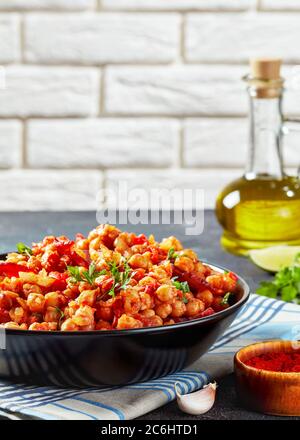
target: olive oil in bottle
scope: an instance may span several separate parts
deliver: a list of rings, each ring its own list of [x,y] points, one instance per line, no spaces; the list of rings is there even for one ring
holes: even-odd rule
[[[224,248],[233,253],[247,255],[249,250],[282,244],[300,245],[300,181],[299,176],[292,177],[285,174],[283,168],[282,152],[283,118],[281,107],[283,87],[283,81],[280,75],[280,69],[281,61],[276,59],[251,60],[251,75],[246,77],[250,102],[250,140],[248,161],[245,175],[232,182],[224,188],[217,198],[216,211],[217,217],[224,230],[221,242]]]

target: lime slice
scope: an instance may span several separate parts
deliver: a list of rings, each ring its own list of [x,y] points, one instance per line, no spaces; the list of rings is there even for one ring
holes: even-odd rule
[[[252,250],[248,253],[251,259],[257,266],[267,271],[274,272],[278,272],[281,268],[285,267],[290,266],[295,262],[296,255],[300,252],[300,246],[290,246],[282,245],[276,246],[256,250]]]

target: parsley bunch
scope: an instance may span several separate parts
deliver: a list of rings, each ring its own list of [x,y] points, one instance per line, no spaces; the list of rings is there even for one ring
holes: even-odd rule
[[[173,277],[175,278],[172,278],[172,282],[173,286],[174,286],[179,290],[183,292],[183,296],[182,300],[184,304],[187,304],[188,302],[188,300],[186,296],[186,293],[189,293],[190,291],[189,285],[187,281],[181,282],[177,281],[177,277]]]
[[[89,267],[88,270],[81,271],[79,266],[67,266],[68,271],[71,276],[71,283],[81,282],[82,281],[87,282],[92,285],[95,283],[96,278],[102,275],[106,274],[106,270],[98,271],[96,270],[96,266],[94,262],[92,262]]]
[[[117,266],[116,262],[113,262],[109,263],[109,268],[111,273],[114,280],[113,287],[109,290],[108,294],[113,297],[115,296],[115,290],[117,289],[122,290],[126,289],[127,286],[131,279],[132,274],[131,269],[126,260],[124,260],[123,265],[123,271],[120,271],[118,266]]]
[[[300,254],[298,254],[295,259],[295,263],[291,266],[282,268],[275,276],[274,280],[270,282],[261,282],[259,287],[256,292],[257,294],[269,297],[274,298],[280,297],[283,301],[289,302],[294,301],[300,303]]]

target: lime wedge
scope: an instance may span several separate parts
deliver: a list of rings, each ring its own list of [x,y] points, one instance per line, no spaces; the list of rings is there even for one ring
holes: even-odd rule
[[[276,246],[256,250],[252,250],[248,253],[251,259],[257,266],[267,271],[273,272],[277,272],[284,267],[291,266],[295,261],[296,256],[300,253],[300,246],[291,246],[282,245]]]

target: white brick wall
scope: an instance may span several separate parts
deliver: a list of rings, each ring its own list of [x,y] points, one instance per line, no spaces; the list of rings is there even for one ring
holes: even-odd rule
[[[0,10],[15,10],[19,11],[42,10],[82,10],[91,9],[95,7],[97,3],[97,0],[0,0]]]
[[[75,68],[65,67],[53,67],[49,68],[23,65],[25,66],[10,66],[6,68],[6,88],[0,91],[0,117],[60,116],[62,117],[75,116],[91,116],[97,114],[98,109],[99,77],[98,72],[92,69]]]
[[[20,53],[20,37],[19,20],[18,16],[14,15],[10,15],[0,14],[0,63],[11,63],[19,61]]]
[[[100,14],[85,15],[77,14],[55,14],[51,16],[40,14],[29,15],[25,23],[25,59],[30,62],[37,63],[61,63],[94,64],[119,63],[165,63],[175,61],[178,55],[179,43],[179,16],[172,14]]]
[[[291,13],[267,13],[259,14],[255,13],[213,14],[188,14],[186,26],[186,60],[193,62],[232,62],[234,63],[245,62],[251,57],[260,56],[280,56],[284,55],[285,61],[297,63],[300,61],[300,54],[296,43],[300,38],[300,18],[297,14]]]
[[[105,109],[108,113],[135,114],[152,114],[193,115],[201,114],[206,115],[238,115],[246,113],[247,103],[243,85],[240,79],[246,67],[234,66],[181,66],[161,67],[112,67],[108,68],[106,76],[105,101]]]
[[[0,210],[72,209],[77,210],[96,208],[96,192],[102,188],[115,188],[120,180],[131,188],[204,188],[206,206],[213,207],[217,193],[227,182],[241,174],[246,158],[248,132],[247,119],[248,103],[242,76],[248,72],[247,61],[249,56],[281,56],[286,64],[282,74],[288,78],[284,111],[300,117],[300,99],[299,74],[300,54],[297,43],[300,39],[300,0],[0,0],[0,73],[5,72],[6,89],[0,81]],[[294,168],[299,161],[299,136],[293,134],[285,139],[284,151],[287,165]]]
[[[141,167],[145,164],[150,167],[167,167],[173,165],[178,147],[179,131],[179,125],[178,121],[160,119],[156,120],[138,119],[106,119],[85,119],[44,121],[46,120],[31,121],[28,126],[27,134],[28,156],[28,164],[34,168],[45,167],[63,168],[68,167],[106,167]]]

